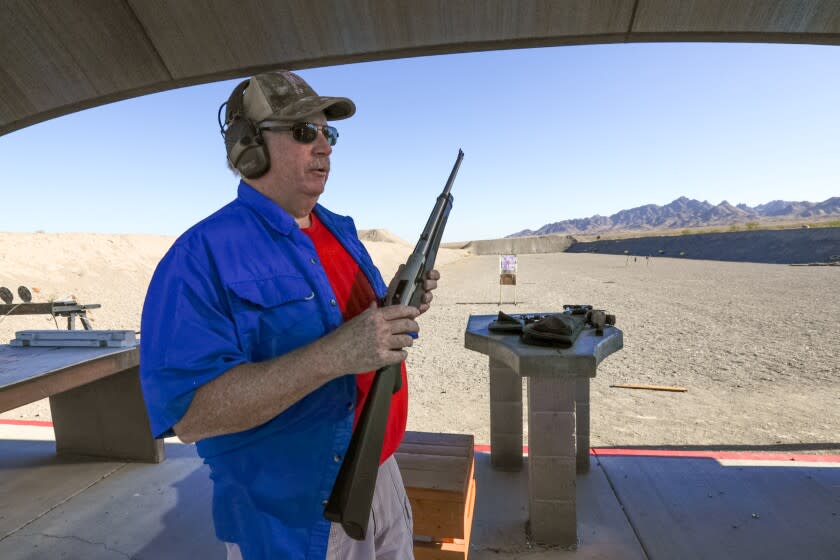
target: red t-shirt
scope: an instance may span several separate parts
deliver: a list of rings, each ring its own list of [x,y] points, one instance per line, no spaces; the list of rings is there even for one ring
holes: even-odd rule
[[[361,313],[376,299],[376,295],[370,283],[356,262],[326,227],[311,213],[311,226],[301,230],[312,239],[345,321],[349,320]],[[389,458],[400,445],[406,428],[408,395],[405,363],[401,363],[402,387],[397,393],[393,394],[387,427],[385,434],[380,464]],[[374,379],[375,371],[356,375],[357,398],[354,422],[354,429],[359,420],[361,412]]]

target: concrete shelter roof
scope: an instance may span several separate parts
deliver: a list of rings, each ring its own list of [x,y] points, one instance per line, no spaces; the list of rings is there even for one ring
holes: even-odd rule
[[[0,135],[65,114],[119,100],[180,87],[234,78],[276,68],[298,69],[364,61],[461,52],[577,44],[684,41],[840,44],[840,3],[833,0],[710,0],[687,2],[664,0],[311,0],[259,1],[212,0],[184,2],[155,0],[78,0],[71,2],[32,0],[6,0],[0,10]]]

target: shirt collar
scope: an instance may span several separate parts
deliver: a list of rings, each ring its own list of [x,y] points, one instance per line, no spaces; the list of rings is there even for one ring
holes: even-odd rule
[[[297,223],[291,215],[273,201],[243,181],[240,181],[238,188],[237,196],[238,200],[258,214],[261,217],[272,227],[283,235],[288,235],[297,227]]]

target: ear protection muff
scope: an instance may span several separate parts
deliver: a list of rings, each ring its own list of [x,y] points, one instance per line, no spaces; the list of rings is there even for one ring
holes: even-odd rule
[[[244,113],[244,91],[248,86],[251,80],[245,80],[236,87],[227,101],[219,109],[219,120],[220,130],[224,139],[229,162],[234,167],[246,178],[255,179],[265,174],[270,166],[269,154],[260,130]],[[223,126],[220,117],[222,108],[225,108],[225,122]]]

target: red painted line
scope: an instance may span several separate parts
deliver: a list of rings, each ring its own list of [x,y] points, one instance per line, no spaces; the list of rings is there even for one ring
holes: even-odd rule
[[[726,451],[706,451],[638,449],[592,448],[589,454],[605,456],[656,457],[685,458],[707,458],[725,460],[789,461],[810,462],[840,463],[840,455],[821,455],[756,452]],[[489,453],[491,449],[489,445],[479,445],[474,446],[476,452]],[[523,445],[523,454],[528,455],[528,447]]]
[[[0,419],[0,425],[13,425],[32,426],[49,427],[53,427],[53,423],[48,421],[34,421],[26,420],[4,419]]]
[[[689,458],[708,458],[717,459],[740,460],[787,461],[816,462],[840,462],[840,455],[818,455],[760,452],[723,451],[683,450],[668,450],[593,448],[590,452],[595,455],[608,456],[635,456]]]

